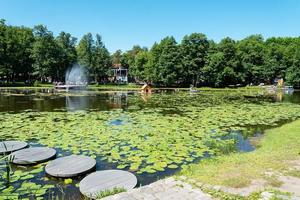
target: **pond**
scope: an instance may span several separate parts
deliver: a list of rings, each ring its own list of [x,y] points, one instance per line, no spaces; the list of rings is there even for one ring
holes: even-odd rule
[[[288,94],[277,93],[272,95],[266,95],[260,91],[206,91],[195,93],[181,91],[177,92],[166,90],[162,90],[150,95],[142,95],[134,91],[122,92],[105,92],[93,90],[64,93],[50,89],[38,90],[0,90],[0,140],[20,140],[29,142],[31,146],[45,146],[55,148],[58,152],[58,157],[74,154],[89,155],[97,160],[97,170],[108,169],[121,169],[133,172],[137,177],[140,185],[148,184],[166,176],[172,175],[190,163],[197,162],[204,158],[237,151],[251,151],[255,149],[248,138],[262,134],[266,128],[275,127],[300,117],[300,93]],[[78,183],[83,177],[67,180],[51,178],[44,173],[44,164],[28,167],[12,165],[12,171],[9,182],[7,181],[5,164],[3,161],[0,165],[0,195],[12,198],[19,197],[52,199],[59,197],[72,198],[76,199],[81,198],[78,188]]]

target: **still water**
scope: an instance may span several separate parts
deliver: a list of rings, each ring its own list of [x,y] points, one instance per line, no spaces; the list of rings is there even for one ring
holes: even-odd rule
[[[223,101],[237,101],[236,98],[229,95],[223,99],[215,99],[214,102],[207,102],[206,97],[215,95],[219,91],[206,91],[199,93],[203,94],[203,98],[199,98],[199,94],[188,93],[184,98],[177,98],[173,90],[163,90],[151,95],[142,95],[134,91],[118,92],[106,92],[94,90],[82,91],[73,91],[68,93],[62,92],[58,92],[52,89],[28,90],[4,89],[0,90],[0,115],[3,113],[50,112],[63,112],[65,113],[79,111],[85,111],[89,112],[118,110],[119,109],[130,112],[134,112],[137,110],[148,110],[154,108],[165,115],[174,114],[179,116],[184,115],[180,109],[178,109],[178,105],[187,105],[200,106],[204,107],[211,104],[216,105]],[[81,196],[76,185],[80,181],[82,177],[76,178],[71,185],[66,186],[63,180],[50,178],[43,171],[34,178],[33,182],[44,184],[38,180],[47,178],[47,183],[57,185],[53,191],[55,195],[69,199],[77,199]],[[244,98],[238,100],[242,101],[254,103],[259,103],[263,101],[276,102],[288,102],[300,104],[300,92],[296,91],[292,94],[285,94],[281,92],[274,94],[265,96],[260,94],[258,96],[256,92],[247,92]],[[136,174],[140,185],[148,184],[166,176],[176,173],[180,169],[168,169],[154,173],[148,173]],[[250,142],[249,138],[244,136],[242,132],[236,131],[235,136],[237,140],[236,148],[240,151],[247,152],[256,149]],[[100,158],[97,158],[97,170],[110,169],[115,169],[117,164],[101,160]],[[113,126],[123,126],[124,120],[117,118],[109,121],[108,125]],[[260,136],[266,127],[255,127],[254,136]],[[66,151],[57,147],[58,155],[69,155],[73,152]],[[41,146],[38,141],[28,141],[31,146]],[[49,199],[49,195],[42,196]],[[16,183],[14,187],[21,186]],[[195,102],[195,95],[198,95]],[[1,140],[5,139],[0,136]],[[199,161],[199,157],[195,162]],[[11,166],[14,168],[17,166]]]
[[[126,109],[130,106],[138,104],[142,107],[155,107],[160,106],[165,107],[165,105],[158,102],[148,102],[152,95],[141,95],[134,91],[127,91],[103,92],[94,90],[86,91],[72,91],[68,93],[58,92],[53,89],[20,90],[16,89],[0,89],[0,112],[20,112],[28,110],[39,111],[41,112],[46,111],[65,111],[88,110],[99,110]],[[285,102],[300,103],[300,91],[295,91],[291,94],[285,94],[280,92],[270,96],[273,101]],[[173,90],[163,90],[157,92],[172,96]],[[204,93],[214,93],[211,91],[204,91]]]

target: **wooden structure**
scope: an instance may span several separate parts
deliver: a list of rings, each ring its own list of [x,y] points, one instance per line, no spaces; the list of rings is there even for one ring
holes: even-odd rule
[[[4,142],[0,142],[0,154],[5,154],[13,152],[27,147],[28,145],[28,143],[21,141],[2,141]]]
[[[89,198],[96,198],[97,194],[101,193],[103,191],[112,190],[118,188],[122,188],[127,190],[132,189],[136,186],[137,182],[137,179],[134,174],[131,173],[126,171],[120,170],[102,170],[104,171],[99,171],[92,173],[86,177],[80,182],[79,186],[80,192]]]
[[[281,79],[278,79],[277,83],[277,87],[281,87],[280,88],[284,87],[284,81],[281,77]]]
[[[96,160],[92,158],[86,156],[78,155],[69,155],[71,156],[62,157],[54,160],[48,163],[45,168],[46,173],[49,175],[56,177],[66,178],[79,176],[89,172],[96,168]]]
[[[108,79],[110,79],[110,81],[114,82],[123,83],[127,83],[128,81],[128,69],[122,67],[121,64],[115,64],[111,70],[112,70],[112,76]]]
[[[51,148],[43,147],[34,147],[32,148],[28,148],[17,151],[11,154],[12,159],[12,163],[16,164],[25,165],[35,164],[47,161],[55,157],[56,155],[56,150]]]
[[[152,87],[150,85],[146,84],[144,84],[141,89],[141,93],[145,93],[150,94],[152,93]]]
[[[87,85],[57,85],[53,87],[58,90],[67,90],[65,91],[72,90],[85,90],[87,87]]]

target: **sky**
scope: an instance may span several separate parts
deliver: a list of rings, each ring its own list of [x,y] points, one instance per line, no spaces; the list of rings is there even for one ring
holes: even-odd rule
[[[57,36],[62,31],[68,32],[79,39],[85,34],[89,32],[93,34],[99,33],[102,37],[103,41],[110,52],[120,49],[124,51],[130,49],[135,45],[150,47],[156,42],[167,36],[174,36],[178,43],[185,35],[197,32],[204,33],[209,38],[218,42],[223,38],[227,36],[237,40],[242,39],[252,34],[261,34],[266,38],[274,36],[300,36],[300,0],[0,0],[0,18],[5,19],[7,24],[12,25],[23,25],[29,27],[33,27],[38,24],[43,24]]]

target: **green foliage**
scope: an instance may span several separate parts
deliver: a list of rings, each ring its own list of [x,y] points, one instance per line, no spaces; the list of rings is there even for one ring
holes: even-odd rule
[[[174,83],[179,79],[179,75],[181,71],[180,52],[179,46],[177,44],[174,38],[172,37],[167,37],[163,39],[162,39],[160,43],[158,44],[153,45],[152,49],[150,50],[151,56],[149,60],[149,71],[150,75],[148,76],[152,81],[163,84],[164,85],[170,85]]]
[[[97,34],[96,37],[95,48],[94,50],[92,70],[94,75],[95,81],[96,82],[107,75],[112,64],[111,62],[110,55],[108,51],[105,47],[101,39],[101,36]]]
[[[58,59],[58,63],[56,67],[55,78],[57,81],[59,80],[63,81],[64,79],[63,80],[66,71],[71,65],[77,62],[77,54],[75,46],[76,44],[77,39],[71,36],[71,34],[63,32],[62,31],[56,39],[55,39],[59,49],[59,53],[57,59]]]
[[[147,103],[154,104],[156,108],[146,109],[131,109],[127,111],[117,110],[102,112],[98,111],[90,112],[72,112],[67,115],[63,112],[32,112],[9,114],[11,113],[2,113],[0,117],[1,122],[0,133],[2,138],[13,138],[28,141],[35,139],[41,144],[57,148],[77,154],[83,151],[92,156],[96,155],[110,162],[118,164],[118,168],[130,169],[139,173],[145,172],[150,173],[167,169],[176,169],[185,164],[192,163],[195,159],[203,157],[207,153],[211,155],[220,155],[229,153],[236,150],[235,146],[236,140],[230,136],[229,130],[247,130],[243,127],[258,125],[274,125],[283,120],[293,119],[299,117],[300,106],[286,103],[271,103],[263,102],[259,104],[243,102],[243,96],[238,93],[229,97],[224,93],[215,92],[215,95],[201,93],[191,96],[185,92],[172,95],[154,95]],[[138,106],[142,100],[133,97],[131,101],[134,105]],[[122,124],[117,126],[109,123],[116,119],[121,120]],[[17,131],[18,135],[13,134]]]
[[[36,79],[33,85],[35,87],[39,87],[40,86],[40,82],[37,80]]]
[[[91,33],[87,33],[89,34],[84,35],[82,39],[80,41],[77,47],[78,63],[83,66],[87,68],[90,73],[94,78],[94,82],[96,83],[101,80],[100,79],[105,77],[107,76],[109,72],[109,68],[111,67],[111,61],[110,56],[108,51],[105,47],[103,43],[100,35],[96,34],[96,40],[95,42]]]
[[[87,33],[87,34],[83,36],[79,43],[77,47],[78,63],[83,66],[87,67],[91,67],[92,66],[94,47],[94,42],[93,37],[91,33]]]
[[[300,120],[282,126],[278,128],[267,130],[263,137],[259,143],[259,148],[252,152],[246,154],[244,153],[233,153],[228,155],[224,155],[211,159],[204,160],[199,163],[188,166],[180,173],[195,180],[203,183],[207,183],[217,185],[222,185],[234,187],[239,187],[247,185],[253,180],[265,179],[270,186],[278,187],[283,183],[274,176],[266,176],[267,172],[281,173],[286,172],[286,175],[299,174],[292,171],[287,173],[287,170],[291,167],[290,165],[291,161],[298,158],[299,154],[299,142],[300,137],[299,130]]]
[[[290,170],[284,174],[286,175],[295,177],[300,178],[300,170],[292,169],[294,170]]]
[[[167,37],[156,43],[148,50],[137,45],[125,52],[118,50],[111,56],[97,33],[95,39],[91,33],[84,35],[76,46],[77,39],[73,37],[68,33],[62,32],[55,38],[52,32],[41,24],[32,29],[24,27],[6,25],[4,20],[0,20],[0,79],[10,83],[20,80],[32,83],[31,79],[45,81],[62,81],[67,68],[77,62],[87,68],[95,83],[107,82],[111,66],[121,66],[129,69],[129,79],[139,83],[148,82],[164,86],[187,86],[191,83],[195,86],[224,87],[232,85],[246,85],[263,83],[272,84],[275,78],[283,78],[289,84],[296,87],[300,87],[300,49],[300,37],[274,37],[264,40],[261,35],[252,35],[241,40],[237,41],[227,37],[217,43],[208,40],[203,33],[194,33],[184,36],[179,45],[173,37]]]
[[[118,187],[114,188],[110,190],[106,190],[99,192],[101,193],[96,194],[95,199],[101,199],[105,197],[109,196],[123,192],[126,192],[127,190],[123,188],[116,188]]]
[[[200,82],[200,79],[203,79],[202,72],[203,72],[202,68],[203,68],[206,62],[206,58],[209,46],[209,43],[205,35],[200,33],[193,33],[193,34],[185,36],[182,41],[180,47],[181,52],[182,56],[182,67],[183,67],[180,73],[182,73],[183,74],[182,79],[184,83],[196,85]]]
[[[146,103],[138,96],[129,96],[132,107],[127,110],[116,109],[105,111],[49,112],[38,112],[28,111],[20,113],[0,113],[0,140],[9,139],[28,141],[34,141],[39,144],[56,148],[63,152],[86,155],[97,158],[124,170],[131,170],[137,173],[154,174],[162,171],[186,169],[192,174],[199,166],[190,168],[190,164],[208,155],[212,156],[228,154],[236,151],[236,139],[231,137],[231,130],[241,130],[245,135],[251,130],[246,127],[261,126],[276,126],[283,121],[292,120],[300,117],[300,106],[296,104],[284,103],[254,102],[244,99],[242,90],[237,90],[230,93],[217,90],[216,91],[191,94],[184,92],[179,92],[171,95],[163,94],[153,94]],[[21,168],[13,169],[11,177],[11,187],[5,187],[5,166],[0,161],[0,190],[3,195],[9,195],[40,196],[50,191],[45,186],[53,183],[44,180],[43,165],[39,165],[31,169]],[[245,157],[233,169],[240,169],[239,166],[244,167],[247,172],[251,173],[251,169],[255,169],[273,165],[273,159],[281,162],[280,158],[271,153],[273,147],[269,146],[260,157]],[[243,185],[247,184],[248,177],[246,173],[243,181],[234,177],[225,183],[233,185]],[[248,153],[226,158],[230,165]],[[214,180],[219,177],[213,176],[204,170],[200,170],[202,175],[209,174],[209,180]],[[76,179],[72,180],[65,179],[65,187],[76,183]],[[280,131],[279,142],[274,142],[277,146],[287,134]],[[115,119],[122,121],[121,125],[115,125],[111,123]],[[298,141],[297,136],[287,138],[293,143]],[[249,168],[243,165],[249,160],[253,161]],[[222,171],[231,167],[222,165],[218,170]],[[214,160],[211,165],[218,166],[220,161]],[[289,153],[283,152],[279,156],[288,157]],[[208,171],[216,175],[215,171]],[[146,104],[146,108],[142,108]]]
[[[33,44],[31,53],[30,57],[34,60],[33,65],[33,74],[37,76],[41,81],[45,81],[47,76],[53,74],[53,70],[57,66],[58,62],[57,56],[59,55],[58,46],[52,33],[52,32],[48,31],[46,27],[42,25],[37,25],[39,26],[35,26],[33,31],[35,38],[35,40]]]

